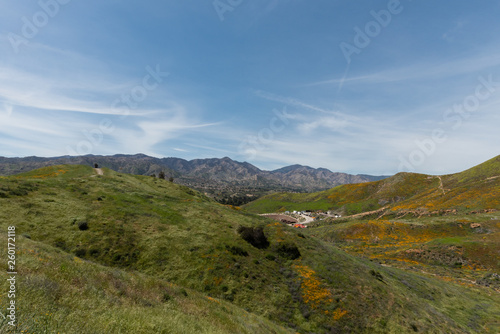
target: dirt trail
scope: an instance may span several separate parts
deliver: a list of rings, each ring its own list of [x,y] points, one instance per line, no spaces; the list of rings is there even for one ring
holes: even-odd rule
[[[445,191],[443,185],[442,179],[441,176],[435,176],[439,179],[440,183],[439,188],[442,192],[444,196],[445,195]]]
[[[94,169],[98,175],[103,175],[104,174],[101,168],[94,168]]]
[[[381,208],[376,210],[360,213],[348,216],[344,216],[343,218],[353,218],[362,217],[364,216],[373,214],[382,212],[388,208],[388,206],[385,206]]]

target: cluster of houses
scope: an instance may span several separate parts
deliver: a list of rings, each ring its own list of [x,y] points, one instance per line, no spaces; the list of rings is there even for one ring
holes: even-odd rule
[[[316,211],[307,210],[303,211],[285,211],[285,214],[293,214],[306,216],[311,217],[316,220],[318,220],[322,218],[328,218],[326,217],[332,218],[330,217],[337,218],[341,218],[341,215],[333,211],[328,211],[318,210]]]
[[[308,228],[307,224],[312,222],[326,218],[340,218],[341,215],[333,211],[328,211],[318,210],[314,211],[310,210],[305,210],[303,211],[287,211],[280,213],[271,213],[261,214],[263,215],[281,222],[286,224],[289,226],[297,228]]]
[[[293,217],[301,216],[306,218],[306,222],[302,223],[296,222],[285,222],[290,226],[297,228],[308,228],[307,223],[314,221],[320,220],[326,218],[339,218],[342,216],[337,213],[332,211],[328,211],[318,210],[316,211],[307,210],[303,211],[285,211],[284,214]]]

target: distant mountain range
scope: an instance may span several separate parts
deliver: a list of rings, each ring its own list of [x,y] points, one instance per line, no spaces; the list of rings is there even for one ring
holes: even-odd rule
[[[100,166],[121,172],[140,175],[157,175],[163,170],[168,178],[173,177],[176,183],[191,187],[219,198],[250,195],[250,197],[258,196],[268,192],[277,191],[308,192],[329,189],[338,185],[375,181],[387,178],[387,176],[355,175],[345,173],[333,172],[324,168],[315,168],[299,165],[293,165],[271,171],[264,171],[249,163],[235,161],[227,157],[221,158],[186,160],[179,158],[156,158],[142,154],[130,155],[96,156],[97,155],[55,157],[49,158],[38,157],[10,158],[0,157],[0,175],[11,175],[29,171],[43,167],[62,164],[75,164],[92,165],[96,163]]]

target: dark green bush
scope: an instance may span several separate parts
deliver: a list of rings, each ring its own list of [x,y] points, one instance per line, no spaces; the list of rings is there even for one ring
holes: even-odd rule
[[[95,257],[99,256],[100,252],[100,250],[95,248],[93,248],[89,250],[89,254],[91,257]]]
[[[162,297],[162,300],[163,302],[167,302],[171,300],[173,298],[166,292],[165,291]]]
[[[82,221],[78,223],[78,226],[79,230],[84,231],[84,230],[88,230],[89,228],[88,223],[86,221]]]
[[[226,248],[231,254],[241,256],[247,256],[249,255],[248,252],[241,248],[237,246],[226,246]]]
[[[294,243],[288,242],[283,242],[278,245],[277,252],[281,257],[292,260],[299,258],[301,254],[298,248]]]
[[[249,243],[253,246],[260,249],[266,249],[269,245],[269,241],[265,235],[262,227],[248,227],[240,226],[237,231],[243,239]]]
[[[23,196],[28,195],[28,191],[27,190],[18,188],[19,189],[10,190],[9,195],[18,196]]]
[[[370,269],[370,274],[374,276],[377,279],[381,281],[385,280],[383,278],[383,277],[380,272],[376,271],[372,269],[371,271]]]
[[[273,261],[277,258],[272,254],[268,254],[264,257],[267,259],[271,261]]]
[[[54,246],[63,250],[67,250],[67,246],[65,240],[62,238],[57,238],[54,242],[53,244]]]
[[[81,258],[85,256],[86,254],[86,250],[84,249],[77,249],[75,252],[75,254],[76,256]]]

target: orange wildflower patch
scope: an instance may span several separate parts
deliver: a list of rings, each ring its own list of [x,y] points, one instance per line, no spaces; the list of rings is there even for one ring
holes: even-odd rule
[[[421,244],[442,236],[442,233],[437,232],[427,228],[420,228],[402,223],[392,223],[388,221],[370,221],[367,223],[357,224],[352,226],[344,232],[339,233],[345,240],[353,240],[364,241],[368,243],[373,243],[372,247],[383,247],[385,246],[398,247],[416,244]]]
[[[59,169],[50,173],[37,175],[31,176],[28,178],[34,178],[45,179],[51,177],[56,177],[60,175],[64,174],[68,171],[63,169]]]
[[[299,273],[302,279],[301,287],[302,293],[303,298],[305,303],[310,305],[312,308],[316,308],[322,304],[332,303],[333,301],[332,295],[329,289],[325,288],[321,282],[317,277],[315,271],[307,266],[303,265],[294,265],[294,269]]]
[[[217,300],[211,297],[207,297],[207,299],[213,302],[215,302],[219,304],[221,303]]]
[[[333,320],[338,320],[347,314],[349,312],[346,310],[342,310],[341,308],[337,308],[333,313]]]

